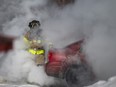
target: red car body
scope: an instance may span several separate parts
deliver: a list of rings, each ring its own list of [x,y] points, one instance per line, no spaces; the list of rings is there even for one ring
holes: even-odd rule
[[[81,46],[83,42],[83,40],[79,40],[81,41],[78,41],[61,49],[54,49],[49,51],[49,58],[48,56],[49,60],[49,61],[46,65],[46,72],[48,75],[58,77],[63,78],[65,73],[66,73],[67,70],[70,65],[75,64],[79,61],[78,60],[84,63],[85,62],[86,64],[85,58],[84,60],[84,56],[81,52]],[[79,57],[72,57],[76,55]]]

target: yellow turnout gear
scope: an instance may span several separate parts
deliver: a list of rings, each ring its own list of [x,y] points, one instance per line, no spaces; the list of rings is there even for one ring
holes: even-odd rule
[[[31,42],[25,37],[23,38],[26,43],[27,43]]]
[[[30,54],[38,55],[45,54],[45,51],[42,49],[37,50],[31,49],[29,49],[28,52],[32,53]]]
[[[24,35],[24,38],[23,38],[26,43],[39,43],[39,44],[43,42],[40,40],[31,40],[33,41],[28,40]]]

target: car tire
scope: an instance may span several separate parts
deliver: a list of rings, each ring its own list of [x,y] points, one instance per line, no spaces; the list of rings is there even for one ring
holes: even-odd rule
[[[86,64],[78,64],[80,65],[73,64],[75,65],[71,65],[67,70],[65,75],[65,79],[67,83],[69,86],[70,87],[78,87],[76,86],[81,87],[92,84],[94,80],[94,76],[91,70],[91,69],[88,68]]]

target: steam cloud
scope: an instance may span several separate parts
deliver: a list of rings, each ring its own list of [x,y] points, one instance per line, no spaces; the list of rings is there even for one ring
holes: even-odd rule
[[[42,28],[47,40],[52,42],[55,46],[56,47],[63,47],[69,44],[79,40],[85,38],[85,44],[83,47],[85,53],[86,53],[87,57],[87,61],[89,62],[98,78],[101,79],[106,79],[110,77],[111,76],[116,75],[116,68],[115,70],[116,62],[115,64],[116,58],[116,23],[116,13],[115,9],[116,7],[115,5],[116,1],[114,0],[80,0],[76,1],[74,5],[67,5],[65,8],[61,9],[54,5],[50,7],[47,3],[47,0],[21,0],[23,1],[17,0],[0,0],[0,1],[4,3],[0,8],[2,9],[0,13],[1,18],[0,19],[0,25],[3,30],[2,32],[9,35],[18,36],[22,36],[23,33],[28,24],[28,22],[34,19],[36,19],[40,20],[42,26],[40,27]],[[18,51],[23,47],[25,47],[22,42],[22,45],[15,45],[16,48],[15,48],[13,52],[9,53],[7,57],[5,58],[7,62],[3,62],[3,66],[7,67],[6,70],[2,70],[7,73],[10,80],[16,78],[15,80],[23,79],[24,77],[28,77],[27,74],[31,69],[31,74],[33,78],[33,72],[35,72],[36,68],[32,61],[31,60],[30,55],[24,51]],[[26,67],[28,66],[28,69],[23,66],[24,70],[24,71],[20,72],[21,68],[22,70],[22,65],[23,61],[27,63]],[[38,80],[34,79],[33,81],[38,81],[39,75],[37,79]],[[18,44],[22,41],[18,40]],[[6,12],[3,12],[5,8]],[[39,72],[37,69],[37,73]],[[11,74],[13,75],[15,76],[11,76]],[[16,64],[19,63],[19,65]]]

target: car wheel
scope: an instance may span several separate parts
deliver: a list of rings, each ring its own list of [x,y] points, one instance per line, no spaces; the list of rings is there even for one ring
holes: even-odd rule
[[[76,64],[71,66],[67,69],[65,77],[67,84],[71,87],[76,87],[74,86],[78,87],[76,86],[81,87],[91,84],[93,82],[94,76],[92,72],[87,66],[86,64],[82,64],[76,65]]]

